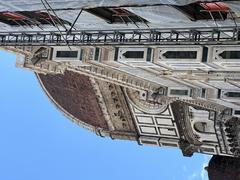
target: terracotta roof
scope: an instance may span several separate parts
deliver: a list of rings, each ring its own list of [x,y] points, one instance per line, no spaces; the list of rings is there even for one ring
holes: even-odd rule
[[[108,129],[108,127],[99,105],[97,99],[97,98],[90,81],[88,77],[79,74],[74,72],[66,71],[64,75],[59,74],[57,75],[53,75],[49,74],[45,75],[41,74],[38,74],[39,79],[44,87],[48,93],[59,106],[76,118],[80,121],[86,123],[95,127],[99,127],[104,129]]]
[[[220,156],[213,156],[209,163],[208,170],[208,172],[209,180],[240,180],[240,158],[236,158]]]

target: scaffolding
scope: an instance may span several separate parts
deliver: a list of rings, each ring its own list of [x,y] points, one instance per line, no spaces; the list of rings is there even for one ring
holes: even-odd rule
[[[0,32],[0,46],[83,46],[120,45],[189,45],[195,44],[200,45],[223,44],[230,44],[235,45],[240,43],[240,28],[233,26],[235,27],[207,28],[182,28],[160,29],[132,29],[110,30],[74,30],[70,32],[64,31],[39,31],[17,32]]]

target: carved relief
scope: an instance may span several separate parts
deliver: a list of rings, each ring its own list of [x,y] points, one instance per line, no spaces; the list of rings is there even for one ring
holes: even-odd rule
[[[133,124],[132,118],[130,114],[129,110],[125,101],[124,96],[120,87],[120,86],[105,82],[101,81],[97,81],[104,100],[108,111],[108,113],[111,118],[111,120],[115,129],[121,131],[131,132],[135,132],[135,128]]]

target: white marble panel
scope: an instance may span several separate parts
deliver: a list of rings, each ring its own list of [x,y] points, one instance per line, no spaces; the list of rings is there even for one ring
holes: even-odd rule
[[[159,128],[160,133],[163,135],[176,136],[176,132],[175,129],[161,128]]]
[[[146,124],[154,124],[153,121],[152,117],[146,116],[137,116],[137,119],[139,123]]]
[[[140,129],[142,133],[151,134],[157,134],[156,128],[154,127],[144,126],[140,126]]]
[[[165,125],[172,126],[173,124],[172,119],[163,117],[156,117],[157,124],[160,125]]]

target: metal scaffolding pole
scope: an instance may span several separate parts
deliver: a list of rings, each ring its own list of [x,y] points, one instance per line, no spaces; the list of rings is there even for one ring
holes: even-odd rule
[[[188,45],[196,44],[201,45],[214,44],[240,44],[240,29],[234,26],[235,27],[209,28],[193,28],[185,29],[187,28],[163,29],[132,29],[110,30],[77,30],[71,31],[71,33],[63,31],[39,31],[17,32],[0,32],[0,46],[68,46],[83,46],[120,45]],[[66,41],[68,42],[66,45]]]

